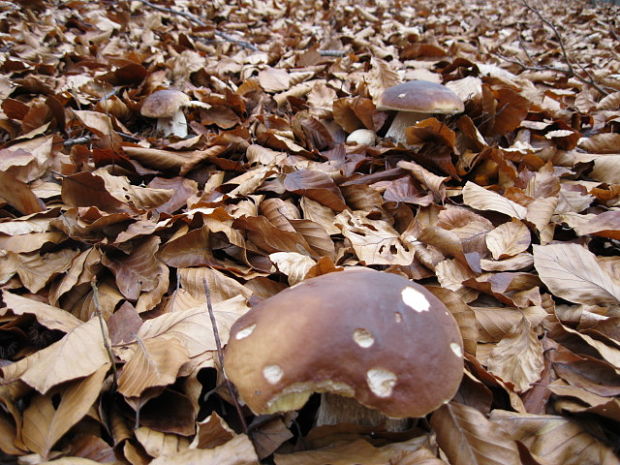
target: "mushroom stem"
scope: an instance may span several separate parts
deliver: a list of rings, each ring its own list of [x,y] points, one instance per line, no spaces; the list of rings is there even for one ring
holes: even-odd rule
[[[397,143],[406,144],[407,142],[405,132],[406,128],[414,125],[421,120],[428,116],[428,115],[424,113],[399,111],[394,119],[385,136],[387,138],[392,138]]]
[[[376,410],[368,408],[358,403],[355,399],[324,392],[321,396],[321,402],[317,414],[316,426],[327,425],[331,425],[339,423],[349,423],[364,426],[379,428],[385,431],[397,432],[406,430],[409,425],[409,419],[405,418],[390,418]]]
[[[180,138],[186,138],[188,133],[187,126],[187,122],[185,117],[183,111],[179,109],[172,117],[162,117],[158,118],[157,123],[157,130],[165,136],[173,135]]]

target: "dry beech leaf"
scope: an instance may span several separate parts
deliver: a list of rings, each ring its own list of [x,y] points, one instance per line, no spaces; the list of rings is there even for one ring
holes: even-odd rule
[[[175,434],[168,434],[153,430],[147,427],[140,427],[135,430],[135,437],[140,444],[149,455],[153,457],[168,456],[172,456],[188,449],[189,443],[187,439]]]
[[[605,272],[598,263],[596,256],[582,246],[575,244],[553,244],[542,246],[534,246],[534,262],[540,278],[551,291],[559,297],[573,302],[587,304],[618,304],[620,300],[620,284]]]
[[[258,465],[259,461],[255,451],[249,438],[245,435],[239,435],[225,443],[212,449],[187,449],[174,454],[165,455],[161,455],[150,462],[150,465],[185,465],[189,464],[212,465]]]
[[[305,196],[322,204],[338,212],[342,211],[347,207],[341,192],[336,184],[327,174],[307,169],[296,171],[287,175],[284,181],[284,187],[289,191]]]
[[[275,265],[280,272],[287,276],[289,285],[291,286],[303,280],[309,271],[316,263],[314,260],[306,255],[292,252],[280,252],[278,253],[270,254],[269,257],[270,261]]]
[[[52,387],[64,382],[90,375],[109,362],[109,357],[104,345],[103,336],[101,326],[98,318],[94,318],[68,332],[63,338],[47,347],[32,354],[17,362],[1,368],[5,381],[19,379],[44,394]]]
[[[464,203],[475,209],[482,210],[487,210],[494,211],[505,214],[511,217],[519,219],[525,219],[527,215],[527,208],[496,193],[483,188],[472,182],[467,182],[462,191]]]
[[[368,219],[363,211],[350,212],[346,210],[336,216],[335,224],[341,228],[343,234],[351,243],[359,260],[367,265],[409,265],[413,260],[414,253],[413,248],[403,241],[397,231],[385,221]]]
[[[509,335],[504,337],[492,350],[487,360],[488,371],[496,375],[505,382],[509,382],[515,387],[515,391],[521,393],[526,391],[540,378],[544,363],[543,358],[543,346],[527,319],[523,318],[516,328]]]
[[[512,221],[502,224],[486,235],[486,244],[494,259],[498,260],[515,256],[522,252],[526,251],[530,247],[531,237],[528,228],[520,221],[513,219]]]
[[[620,184],[620,155],[614,155],[601,155],[594,158],[594,167],[590,172],[589,177],[598,181],[605,182],[611,184]]]
[[[75,381],[55,394],[50,393],[43,395],[39,395],[32,399],[28,407],[24,412],[21,433],[22,440],[28,449],[41,455],[47,457],[54,444],[76,423],[88,412],[97,398],[103,386],[103,380],[109,368],[109,364],[105,364],[92,374],[83,380]],[[60,403],[55,398],[56,396],[60,397]]]
[[[44,210],[44,205],[34,193],[28,185],[5,172],[0,171],[0,199],[4,199],[10,205],[20,212],[26,215],[38,212]]]
[[[384,90],[400,83],[400,79],[398,75],[387,62],[379,58],[371,57],[371,68],[367,75],[369,92],[372,97],[375,104],[377,103],[379,97]]]
[[[550,415],[521,414],[497,409],[491,412],[490,420],[493,425],[516,441],[526,446],[534,458],[544,465],[573,465],[590,463],[600,465],[613,465],[619,463],[611,448],[604,445],[592,436],[581,426],[575,421],[565,417]]]
[[[591,153],[602,153],[617,154],[620,146],[620,134],[614,133],[608,133],[604,134],[599,134],[586,138],[581,139],[579,142],[579,147]]]
[[[508,435],[493,424],[478,410],[455,402],[450,402],[433,413],[430,421],[431,425],[437,436],[437,442],[450,461],[450,465],[522,465],[516,443]]]
[[[132,344],[133,352],[120,373],[118,380],[118,391],[126,397],[139,397],[147,388],[165,386],[174,383],[181,366],[189,360],[187,351],[182,343],[175,338],[163,335]]]
[[[205,419],[197,423],[197,430],[196,435],[189,447],[193,449],[212,449],[226,443],[235,437],[235,433],[217,413],[213,412]]]
[[[590,234],[620,240],[620,211],[616,210],[611,210],[599,214],[585,223],[574,227],[576,233],[580,235],[585,235]]]
[[[0,316],[6,316],[7,310],[16,315],[21,315],[28,314],[33,315],[40,324],[49,329],[62,331],[67,333],[84,323],[69,312],[62,309],[31,299],[15,294],[9,292],[5,290],[1,293],[2,300],[7,307],[0,309]]]
[[[361,439],[349,442],[336,442],[328,446],[308,451],[297,452],[289,454],[275,454],[275,465],[388,465],[446,465],[444,461],[436,458],[433,453],[426,448],[419,445],[419,438],[414,438],[413,440],[395,443],[380,447],[375,447]]]

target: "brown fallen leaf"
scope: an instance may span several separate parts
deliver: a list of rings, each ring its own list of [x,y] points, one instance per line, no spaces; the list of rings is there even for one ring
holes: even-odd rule
[[[569,301],[587,304],[617,304],[620,300],[620,283],[606,273],[597,261],[596,256],[582,246],[575,244],[552,244],[543,246],[534,246],[534,263],[540,278],[554,294]]]
[[[190,463],[194,463],[204,465],[258,465],[259,462],[251,442],[247,436],[243,435],[239,435],[229,441],[212,449],[187,449],[172,455],[161,455],[151,461],[151,465],[186,465]]]
[[[94,318],[68,332],[63,338],[49,346],[30,355],[17,362],[0,368],[5,381],[13,381],[19,379],[36,389],[39,393],[44,394],[52,387],[64,382],[90,375],[109,362],[109,357],[104,345],[103,338],[108,336],[102,334],[99,318]]]
[[[74,382],[55,393],[42,394],[35,397],[24,412],[22,428],[20,434],[23,442],[30,450],[47,458],[54,444],[76,423],[88,412],[97,398],[103,386],[103,380],[110,366],[109,364],[105,364],[92,374],[84,379]],[[61,397],[58,403],[57,397]]]

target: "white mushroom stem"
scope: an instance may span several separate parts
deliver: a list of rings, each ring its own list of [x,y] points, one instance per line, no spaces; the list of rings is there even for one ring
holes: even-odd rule
[[[405,132],[406,128],[414,125],[421,120],[426,118],[428,115],[423,113],[399,111],[394,119],[385,136],[387,138],[391,138],[397,143],[406,144],[407,142]]]
[[[317,413],[316,426],[327,425],[331,425],[341,423],[347,423],[377,428],[386,431],[398,432],[406,430],[410,424],[408,419],[400,419],[390,418],[376,410],[368,408],[358,403],[355,399],[324,392],[321,396],[321,403]]]
[[[183,112],[180,108],[173,116],[168,118],[162,117],[158,118],[157,123],[157,131],[162,133],[165,137],[172,135],[181,138],[185,138],[188,133],[187,126],[187,122]]]
[[[173,135],[180,138],[185,138],[188,134],[188,125],[183,110],[184,107],[190,108],[191,107],[196,107],[206,109],[210,109],[211,105],[198,101],[191,101],[183,107],[180,107],[172,117],[160,117],[157,121],[157,130],[167,137],[168,136]]]

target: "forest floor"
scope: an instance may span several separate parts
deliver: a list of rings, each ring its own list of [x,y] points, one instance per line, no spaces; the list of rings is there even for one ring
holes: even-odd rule
[[[65,1],[25,0],[0,4],[0,462],[31,464],[200,464],[355,465],[619,464],[620,436],[620,7],[577,1],[403,1],[361,0]],[[300,411],[255,416],[225,383],[220,361],[233,323],[258,302],[302,281],[355,265],[400,274],[423,285],[448,306],[462,334],[465,370],[460,388],[451,401],[399,433],[351,424],[315,426],[316,396]],[[412,79],[444,84],[465,103],[457,114],[427,114],[396,138],[386,136],[395,112],[377,109],[383,90]],[[146,99],[163,88],[180,90],[178,106],[159,118],[147,111]],[[349,135],[360,128],[366,140],[355,144]]]

